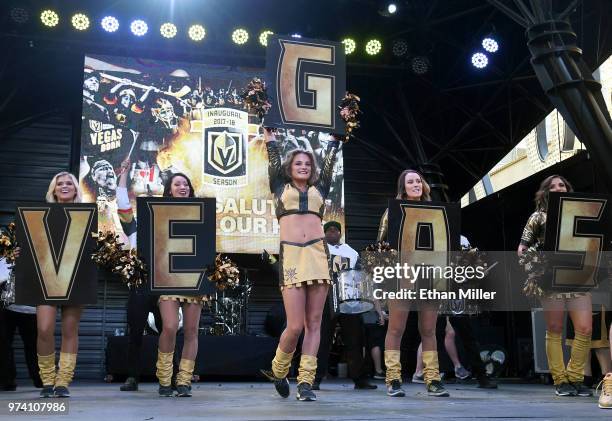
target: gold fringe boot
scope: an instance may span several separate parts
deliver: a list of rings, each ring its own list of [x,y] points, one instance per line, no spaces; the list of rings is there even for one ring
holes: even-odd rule
[[[40,393],[40,397],[52,397],[54,393],[53,389],[55,384],[56,375],[55,356],[55,352],[51,354],[43,356],[37,353],[38,361],[39,372],[43,387]]]
[[[173,359],[174,351],[166,353],[158,349],[158,356],[156,366],[156,375],[158,379],[159,383],[159,395],[161,396],[168,397],[172,396],[172,391],[171,384],[173,369]]]

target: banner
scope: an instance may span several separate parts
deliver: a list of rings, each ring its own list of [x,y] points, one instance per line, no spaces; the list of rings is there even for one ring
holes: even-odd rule
[[[576,193],[569,193],[549,192],[544,249],[548,251],[549,267],[545,279],[551,290],[563,292],[591,290],[608,276],[603,260],[604,252],[608,247],[612,231],[612,223],[610,215],[610,197],[604,195]]]
[[[266,70],[269,96],[272,106],[264,119],[266,127],[281,127],[308,130],[321,130],[339,134],[345,134],[345,124],[340,115],[339,106],[346,92],[346,57],[343,44],[337,42],[273,35],[268,37],[266,61]]]
[[[81,154],[79,181],[84,194],[84,201],[97,202],[100,229],[116,231],[126,243],[117,212],[116,190],[118,170],[123,159],[130,158],[128,193],[133,209],[136,209],[136,198],[141,196],[152,197],[162,195],[164,182],[172,173],[183,172],[190,177],[197,197],[216,197],[216,250],[225,253],[260,253],[265,249],[271,253],[278,253],[279,227],[275,215],[273,197],[269,190],[267,153],[257,117],[246,112],[240,94],[251,78],[262,75],[263,69],[167,62],[121,57],[85,56],[81,137]],[[277,133],[282,154],[297,148],[312,150],[320,168],[330,136],[326,133],[282,128]],[[339,152],[324,220],[337,220],[344,225],[342,150]]]
[[[138,226],[138,251],[149,267],[149,286],[152,293],[199,295],[214,293],[214,286],[205,275],[208,266],[214,265],[215,255],[215,200],[210,198],[190,198],[186,199],[164,198],[138,198],[139,221]]]
[[[91,233],[97,233],[97,205],[84,203],[64,204],[18,203],[16,212],[17,218],[16,225],[17,237],[21,250],[15,269],[15,303],[27,305],[72,305],[95,304],[97,300],[97,268],[90,257],[95,249],[95,241]]]

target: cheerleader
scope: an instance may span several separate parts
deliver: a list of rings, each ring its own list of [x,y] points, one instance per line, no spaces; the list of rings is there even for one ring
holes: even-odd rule
[[[585,362],[590,351],[592,328],[592,305],[590,293],[580,292],[561,293],[547,292],[541,300],[546,324],[546,350],[548,365],[553,379],[556,396],[592,396],[592,391],[583,384]],[[523,232],[518,250],[519,256],[523,254],[529,247],[538,243],[543,244],[544,238],[549,192],[573,192],[572,186],[563,176],[553,175],[544,180],[535,195],[536,210],[529,218]],[[571,356],[566,368],[564,362],[562,344],[562,331],[566,308],[573,323],[575,334],[571,349]]]
[[[290,394],[287,376],[300,334],[304,332],[297,382],[297,399],[301,401],[315,401],[316,397],[312,389],[317,367],[317,356],[320,339],[320,328],[323,310],[332,276],[328,250],[321,223],[325,208],[325,201],[330,189],[339,140],[330,140],[322,171],[318,173],[313,153],[299,148],[289,152],[282,163],[275,136],[269,128],[264,133],[268,153],[270,188],[274,196],[276,212],[280,227],[279,281],[287,318],[287,326],[281,336],[270,370],[262,370],[263,374],[273,382],[279,395],[285,398]]]
[[[37,305],[36,310],[37,332],[37,351],[39,371],[43,386],[39,395],[44,398],[53,397],[67,398],[71,396],[68,387],[73,378],[76,364],[78,345],[78,334],[79,324],[82,312],[82,305],[61,305],[61,344],[58,368],[56,372],[55,359],[55,330],[57,305]],[[67,172],[60,172],[54,176],[49,185],[46,197],[47,203],[82,203],[82,196],[75,176]]]
[[[404,397],[405,393],[401,386],[402,379],[401,374],[400,351],[401,340],[405,329],[410,308],[407,302],[403,300],[388,300],[389,312],[388,330],[385,339],[385,349],[384,354],[385,364],[387,368],[385,381],[387,386],[387,395],[393,397]],[[422,342],[423,377],[428,395],[441,397],[450,396],[441,381],[438,359],[436,339],[436,325],[438,314],[436,303],[421,303],[419,310],[418,327]],[[406,170],[399,174],[396,199],[420,201],[430,201],[430,187],[420,173],[414,170]],[[388,230],[388,208],[381,217],[377,241],[383,241],[387,238]],[[412,284],[402,285],[402,288],[412,288]]]

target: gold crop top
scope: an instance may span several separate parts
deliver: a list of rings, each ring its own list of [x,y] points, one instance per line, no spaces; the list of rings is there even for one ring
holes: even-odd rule
[[[322,220],[325,208],[325,201],[330,189],[339,141],[330,141],[329,145],[318,180],[316,184],[308,187],[307,191],[303,192],[298,189],[290,182],[288,182],[282,170],[280,153],[277,146],[276,141],[271,141],[266,144],[269,162],[268,168],[269,172],[270,189],[274,196],[277,219],[289,214],[299,214],[312,213],[318,215]]]
[[[521,238],[520,244],[529,247],[533,245],[538,241],[542,246],[544,242],[546,219],[546,214],[543,210],[538,210],[531,215],[528,220],[524,228]]]

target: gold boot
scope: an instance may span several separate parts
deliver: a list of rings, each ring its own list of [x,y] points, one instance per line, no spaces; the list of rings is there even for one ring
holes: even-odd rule
[[[438,355],[437,351],[423,351],[422,353],[424,382],[425,382],[428,395],[432,396],[445,397],[450,395],[443,386],[439,372],[439,368]]]
[[[75,353],[70,353],[60,352],[58,367],[55,383],[55,389],[54,393],[56,397],[70,397],[68,387],[73,378],[76,364],[77,354]]]
[[[401,365],[400,358],[401,354],[399,350],[384,350],[384,357],[386,369],[386,376],[385,381],[388,387],[395,379],[401,384],[402,380],[401,373]]]
[[[39,372],[43,387],[40,393],[41,397],[53,397],[53,390],[55,383],[56,375],[55,356],[55,352],[45,356],[38,354],[38,362]]]
[[[287,353],[281,350],[280,347],[277,347],[275,356],[272,362],[272,372],[276,378],[281,379],[285,378],[288,374],[290,368],[294,352]]]
[[[171,384],[173,369],[173,359],[174,351],[166,353],[161,351],[158,348],[158,357],[156,365],[156,375],[158,379],[159,383],[159,392],[160,396],[168,397],[172,395],[172,391]]]
[[[179,364],[179,371],[177,375],[176,381],[177,387],[177,396],[182,397],[191,397],[191,382],[195,365],[195,361],[182,358]]]
[[[301,401],[316,401],[316,396],[312,390],[312,384],[314,383],[317,366],[317,357],[310,355],[302,354],[299,367],[297,381],[297,393],[296,398]]]
[[[561,333],[546,331],[545,344],[546,342],[546,352],[549,369],[555,386],[558,386],[565,383],[569,383],[564,363],[563,354]]]
[[[591,339],[591,335],[585,335],[576,331],[571,350],[571,354],[566,371],[569,382],[576,390],[576,395],[586,397],[592,396],[592,392],[590,388],[586,387],[583,383],[584,379],[584,369],[587,357],[590,351]]]

